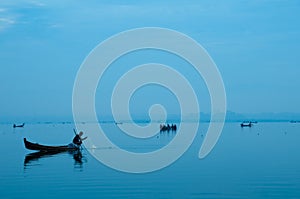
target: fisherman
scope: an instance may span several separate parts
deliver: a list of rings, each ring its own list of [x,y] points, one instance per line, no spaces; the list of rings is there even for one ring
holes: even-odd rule
[[[87,137],[83,137],[85,138],[81,137],[83,136],[83,132],[81,130],[78,135],[77,133],[73,139],[72,143],[71,143],[68,145],[70,149],[71,148],[80,148],[81,145],[83,140],[87,139]]]

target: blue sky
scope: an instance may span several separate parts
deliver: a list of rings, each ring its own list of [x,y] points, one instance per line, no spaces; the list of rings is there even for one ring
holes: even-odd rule
[[[0,104],[0,120],[24,120],[30,118],[37,120],[54,117],[60,118],[72,116],[72,90],[77,71],[84,59],[93,48],[102,41],[115,34],[129,29],[153,26],[174,29],[190,36],[202,45],[209,53],[217,65],[223,78],[227,94],[227,102],[229,110],[240,113],[285,112],[300,113],[300,95],[298,87],[300,83],[300,63],[299,59],[300,45],[300,2],[295,0],[285,1],[280,0],[248,1],[216,1],[212,0],[200,1],[166,1],[162,3],[158,1],[147,2],[135,1],[36,1],[26,0],[14,1],[2,0],[0,4],[0,91],[1,95]],[[202,111],[209,112],[208,93],[201,87],[197,95],[202,97]],[[144,96],[137,93],[137,108],[140,106],[138,100],[146,100],[146,104],[150,103],[148,94]],[[163,104],[167,104],[170,94],[166,92],[161,98]],[[142,105],[139,111],[145,111]]]

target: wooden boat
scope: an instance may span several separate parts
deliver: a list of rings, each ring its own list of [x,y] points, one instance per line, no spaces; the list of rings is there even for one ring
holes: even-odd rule
[[[171,131],[169,130],[174,131],[178,130],[177,129],[177,128],[176,124],[168,125],[170,124],[164,125],[166,124],[161,124],[160,127],[160,132]]]
[[[71,151],[80,150],[76,147],[71,147],[67,145],[59,146],[52,146],[42,145],[37,143],[33,143],[26,140],[26,138],[24,138],[24,143],[26,148],[30,150],[42,151],[47,152],[56,152]]]
[[[23,124],[19,125],[13,124],[13,128],[23,128],[25,124],[24,122]]]
[[[240,124],[242,128],[243,127],[252,127],[253,123],[252,125],[252,122],[244,122]]]

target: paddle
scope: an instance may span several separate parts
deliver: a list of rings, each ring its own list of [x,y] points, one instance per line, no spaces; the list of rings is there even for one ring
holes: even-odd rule
[[[77,134],[77,133],[74,127],[73,130],[73,131],[76,136]]]

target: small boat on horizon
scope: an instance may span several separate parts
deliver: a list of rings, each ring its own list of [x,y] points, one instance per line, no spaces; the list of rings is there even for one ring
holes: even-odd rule
[[[239,125],[242,127],[252,127],[253,123],[254,122],[244,122]]]
[[[177,129],[177,125],[175,124],[170,124],[172,125],[168,124],[161,124],[160,127],[160,132],[168,131],[172,130],[170,131],[176,131]]]
[[[23,128],[25,125],[25,123],[24,123],[20,125],[13,124],[13,128]]]

